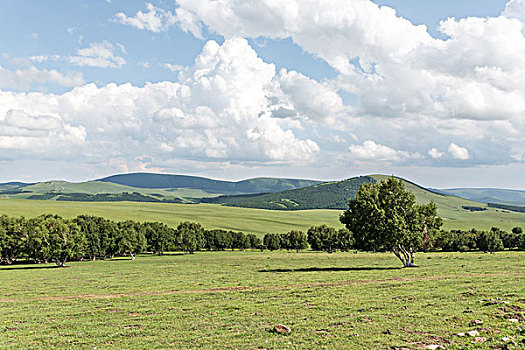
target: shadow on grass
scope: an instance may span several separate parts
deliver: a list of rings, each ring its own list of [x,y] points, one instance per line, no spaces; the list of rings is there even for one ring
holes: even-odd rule
[[[169,252],[167,253],[162,254],[164,255],[152,254],[141,254],[137,255],[135,260],[139,260],[142,258],[148,258],[146,257],[152,258],[150,257],[158,258],[162,259],[163,257],[170,256],[180,256],[189,255],[184,253]],[[97,260],[99,261],[129,261],[133,260],[131,256],[116,256],[112,258],[100,259]]]
[[[58,266],[55,264],[37,264],[31,265],[23,264],[25,265],[19,264],[13,264],[11,265],[1,265],[0,267],[0,271],[14,270],[18,270],[49,269],[61,269],[70,267],[68,265],[64,266]]]
[[[312,267],[308,268],[286,269],[265,269],[257,271],[259,272],[327,272],[348,271],[362,271],[385,270],[398,270],[403,268],[401,267]]]

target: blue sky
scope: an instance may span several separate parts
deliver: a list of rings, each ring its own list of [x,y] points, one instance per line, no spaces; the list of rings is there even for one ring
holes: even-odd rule
[[[0,181],[62,179],[81,181],[121,172],[144,171],[201,175],[227,179],[267,176],[338,179],[369,173],[397,174],[432,187],[475,186],[524,188],[525,134],[525,73],[524,0],[430,1],[423,0],[289,1],[283,4],[268,0],[257,2],[230,0],[219,3],[209,0],[132,0],[52,1],[22,0],[1,3],[0,27]]]

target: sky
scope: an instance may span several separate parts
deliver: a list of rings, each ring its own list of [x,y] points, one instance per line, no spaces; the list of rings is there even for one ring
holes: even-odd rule
[[[146,172],[197,175],[232,180],[264,176],[335,180],[373,173],[395,174],[429,187],[491,187],[525,189],[525,0],[351,0],[219,0],[21,0],[0,2],[0,182],[15,181],[29,182],[56,179],[84,181],[119,173]]]

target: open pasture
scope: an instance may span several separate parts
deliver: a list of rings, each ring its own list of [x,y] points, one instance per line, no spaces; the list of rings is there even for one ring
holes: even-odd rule
[[[220,229],[240,231],[262,235],[266,233],[278,233],[287,232],[293,229],[306,230],[311,226],[325,224],[336,227],[342,226],[339,220],[339,216],[342,211],[332,210],[310,210],[291,212],[229,207],[212,204],[178,204],[123,202],[67,202],[6,199],[0,201],[0,215],[33,217],[47,213],[57,214],[65,218],[71,218],[81,214],[99,216],[116,221],[130,220],[141,221],[156,221],[165,223],[175,228],[181,221],[199,222],[207,229],[219,228]]]
[[[214,204],[179,204],[124,202],[71,202],[7,199],[0,199],[0,215],[33,217],[44,214],[57,214],[66,218],[70,218],[80,215],[94,215],[117,221],[129,219],[139,221],[157,221],[165,223],[173,227],[182,221],[189,221],[198,222],[208,229],[218,228],[262,235],[266,233],[283,233],[292,230],[301,230],[306,231],[311,226],[324,224],[334,227],[342,227],[339,217],[343,210],[322,210],[324,209],[293,211],[267,210],[231,207]],[[525,213],[509,212],[492,208],[479,212],[471,212],[460,208],[465,201],[455,197],[447,196],[437,197],[438,213],[443,219],[443,228],[448,230],[453,229],[467,230],[473,228],[488,230],[494,226],[509,231],[514,227],[519,226],[525,228]],[[424,204],[436,198],[417,198]],[[416,195],[421,194],[415,191]]]
[[[400,269],[399,261],[392,254],[352,253],[336,253],[236,252],[198,252],[193,255],[139,256],[137,260],[88,261],[68,263],[68,268],[53,268],[52,264],[0,266],[0,315],[0,349],[44,349],[57,348],[80,349],[323,349],[403,348],[418,349],[434,344],[450,349],[496,348],[514,342],[517,348],[525,347],[525,252],[475,253],[418,253],[415,258],[419,268]],[[269,332],[277,322],[292,327],[290,336]],[[457,332],[479,331],[479,337],[457,337]]]

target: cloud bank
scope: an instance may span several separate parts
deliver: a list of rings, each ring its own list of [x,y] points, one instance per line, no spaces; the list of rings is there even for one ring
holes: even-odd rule
[[[11,156],[24,158],[30,150],[51,159],[62,159],[65,152],[72,156],[82,156],[89,162],[132,162],[139,157],[150,157],[161,163],[181,158],[208,161],[291,163],[299,161],[306,162],[313,160],[320,150],[318,144],[311,139],[298,137],[294,130],[303,128],[305,113],[313,113],[316,119],[323,119],[325,105],[335,110],[344,109],[340,101],[332,101],[326,87],[294,72],[276,72],[274,65],[263,62],[244,39],[231,39],[220,45],[213,41],[207,43],[193,65],[182,70],[179,82],[148,83],[143,87],[110,84],[100,87],[90,83],[62,94],[0,92],[0,149],[9,151]],[[306,82],[299,89],[307,89],[310,95],[327,96],[327,103],[320,97],[311,103],[297,102],[295,91],[302,80]],[[288,115],[273,116],[285,107]]]
[[[83,84],[82,75],[32,67],[13,71],[0,67],[0,160],[22,158],[33,151],[50,160],[71,156],[101,167],[113,166],[133,170],[132,164],[173,168],[181,161],[210,164],[239,164],[246,166],[305,164],[314,167],[368,167],[372,165],[438,167],[465,167],[522,163],[525,159],[525,0],[510,0],[500,17],[445,19],[438,26],[445,39],[432,37],[425,26],[416,26],[386,6],[378,6],[369,0],[291,0],[285,1],[265,0],[248,2],[239,0],[176,0],[176,7],[171,11],[151,4],[134,14],[116,13],[112,21],[137,29],[161,34],[176,26],[200,39],[212,32],[225,38],[224,44],[207,41],[191,66],[157,63],[178,76],[176,80],[134,86],[130,84]],[[316,80],[293,70],[277,70],[274,64],[262,60],[246,39],[290,39],[310,55],[328,63],[337,74],[334,79]],[[68,56],[35,55],[30,59],[34,65],[60,59],[76,66],[120,69],[127,64],[126,49],[121,45],[99,40]],[[61,94],[7,92],[44,79],[74,89]],[[344,95],[355,96],[356,103],[344,104]]]
[[[347,1],[343,0],[290,0],[285,3],[268,0],[249,2],[234,0],[215,1],[205,0],[177,0],[180,9],[190,14],[195,28],[204,26],[225,37],[273,38],[277,39],[290,38],[303,49],[331,65],[340,74],[330,85],[359,97],[359,103],[351,112],[333,118],[339,120],[350,117],[362,121],[352,131],[364,143],[354,147],[354,151],[373,148],[371,142],[380,147],[379,140],[392,150],[403,148],[410,154],[425,154],[427,164],[442,164],[446,160],[454,160],[451,164],[460,165],[459,160],[469,160],[468,165],[497,162],[511,162],[514,154],[522,154],[525,148],[525,40],[523,29],[525,2],[521,0],[510,0],[502,16],[489,18],[446,19],[440,23],[439,30],[448,38],[444,40],[433,38],[423,25],[415,26],[409,21],[398,16],[392,8],[377,5],[368,0]],[[503,153],[498,157],[493,152],[469,154],[449,145],[465,143],[478,150],[495,147]],[[404,158],[390,151],[393,160]],[[502,141],[506,147],[497,146]],[[368,152],[356,152],[362,155]]]

